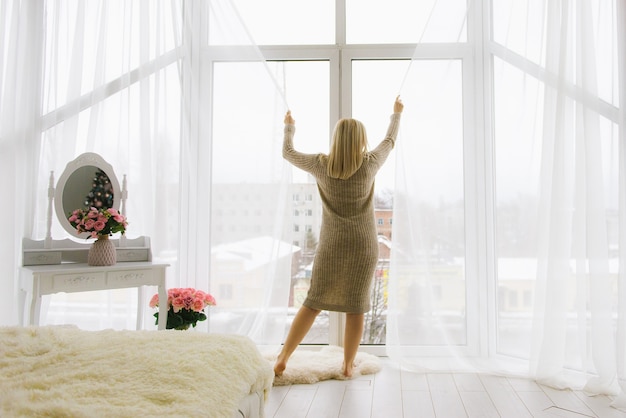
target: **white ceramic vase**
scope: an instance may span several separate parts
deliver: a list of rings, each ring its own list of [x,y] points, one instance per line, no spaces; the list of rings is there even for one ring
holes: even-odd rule
[[[88,252],[88,265],[95,266],[110,266],[116,264],[116,248],[112,241],[109,239],[109,235],[102,235],[93,243]]]

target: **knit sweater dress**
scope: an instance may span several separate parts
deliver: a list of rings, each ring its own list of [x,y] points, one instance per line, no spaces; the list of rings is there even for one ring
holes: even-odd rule
[[[316,180],[322,203],[323,213],[319,241],[314,259],[310,287],[304,306],[314,309],[353,313],[364,313],[370,311],[370,290],[378,258],[378,244],[374,212],[374,184],[375,176],[394,146],[399,127],[401,113],[393,113],[385,137],[373,151],[367,152],[360,168],[349,178],[344,180],[327,176],[328,157],[323,154],[307,154],[296,151],[293,146],[295,125],[286,124],[284,130],[283,157],[295,166],[313,175]]]

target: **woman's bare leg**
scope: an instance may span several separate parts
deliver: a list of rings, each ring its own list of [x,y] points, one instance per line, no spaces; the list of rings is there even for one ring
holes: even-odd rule
[[[344,336],[344,359],[343,372],[344,376],[350,378],[352,375],[353,364],[361,341],[364,327],[364,314],[360,314],[346,313],[346,322]]]
[[[287,362],[294,351],[309,331],[317,316],[321,311],[302,306],[297,313],[292,324],[285,342],[278,356],[274,368],[275,376],[281,376],[286,367]]]

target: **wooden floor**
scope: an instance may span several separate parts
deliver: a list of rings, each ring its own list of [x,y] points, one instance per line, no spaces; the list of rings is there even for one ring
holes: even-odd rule
[[[290,418],[307,417],[332,418],[336,417],[349,418],[376,417],[385,418],[433,417],[444,418],[469,417],[501,417],[506,418],[529,417],[571,417],[626,418],[626,412],[609,407],[611,400],[608,396],[590,397],[579,391],[561,391],[542,386],[528,380],[473,374],[435,373],[431,374],[413,373],[401,370],[387,358],[383,358],[383,369],[378,374],[362,376],[349,381],[330,380],[311,385],[299,385],[276,387],[272,389],[265,411],[268,418]]]

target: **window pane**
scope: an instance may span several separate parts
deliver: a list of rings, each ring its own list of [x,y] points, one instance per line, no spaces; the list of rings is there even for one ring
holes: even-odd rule
[[[499,0],[497,1],[492,1],[492,15],[493,37],[494,41],[506,46],[509,49],[539,64],[542,59],[542,49],[544,40],[542,36],[545,22],[544,21],[545,6],[544,2],[520,0]]]
[[[162,7],[162,1],[147,3],[140,9],[140,2],[107,2],[106,7],[78,7],[78,2],[46,1],[46,23],[45,78],[49,86],[43,90],[43,112],[48,112],[67,103],[68,95],[73,99],[118,78],[122,75],[135,69],[145,62],[159,58],[164,53],[177,47],[176,41],[181,39],[180,31],[182,15],[176,4],[172,7]],[[80,43],[74,42],[74,32],[79,24],[85,26],[85,35],[80,38]],[[141,28],[153,36],[146,38],[144,33],[140,33]],[[126,50],[120,53],[120,45],[125,45]],[[80,72],[69,70],[79,68]],[[150,42],[145,44],[147,38]]]
[[[545,66],[550,46],[549,42],[556,42],[557,38],[562,37],[560,42],[565,50],[563,67],[568,68],[567,78],[570,82],[580,84],[586,79],[587,83],[582,87],[597,95],[603,100],[619,107],[618,76],[618,49],[616,23],[614,21],[615,0],[589,0],[565,9],[552,10],[547,17],[554,16],[550,21],[546,16],[546,2],[534,0],[492,0],[493,24],[493,39],[515,53],[530,60],[538,65]],[[593,66],[587,61],[583,65],[577,55],[581,53],[581,38],[590,43],[589,48],[593,48],[596,59]],[[588,13],[592,16],[588,22],[593,36],[580,35],[586,31],[578,13]],[[583,72],[593,71],[593,85],[588,82],[589,73],[583,76]],[[560,22],[564,18],[568,22]]]
[[[532,306],[537,269],[536,260],[537,232],[533,226],[537,223],[538,188],[541,153],[542,111],[543,99],[543,86],[535,79],[496,59],[494,65],[495,86],[494,90],[496,170],[497,237],[497,254],[498,352],[526,359],[530,353]],[[523,304],[514,307],[510,302],[513,296],[523,294]]]
[[[495,58],[494,65],[496,204],[497,227],[496,244],[497,257],[498,315],[497,344],[499,353],[522,358],[530,358],[533,307],[538,268],[537,258],[542,250],[537,246],[543,231],[539,230],[539,220],[538,216],[541,190],[542,151],[543,143],[544,85],[536,79]],[[602,151],[602,177],[605,191],[603,203],[607,225],[609,256],[609,275],[612,287],[617,288],[618,240],[619,223],[618,214],[618,130],[616,125],[605,118],[599,117],[601,135],[596,144]],[[577,367],[576,313],[580,307],[576,304],[585,298],[580,292],[574,268],[570,280],[561,280],[568,294],[567,306],[568,316],[566,361],[569,366]],[[573,134],[562,152],[577,152]],[[617,295],[614,291],[615,299],[605,301],[616,313]],[[576,211],[576,202],[572,199],[572,211]],[[572,124],[577,122],[572,118]]]
[[[389,280],[402,281],[400,293],[405,298],[398,302],[406,328],[418,331],[408,344],[433,345],[446,343],[442,334],[423,324],[436,323],[446,328],[453,344],[466,344],[466,339],[464,197],[461,63],[457,60],[443,60],[415,61],[409,66],[408,60],[353,61],[353,116],[366,124],[370,149],[378,144],[385,135],[400,79],[410,70],[401,93],[404,102],[410,104],[411,112],[403,114],[397,146],[376,178],[376,217],[383,220],[382,225],[377,224],[379,236],[379,265],[375,274],[372,290],[372,310],[367,313],[363,343],[383,344],[385,339],[388,286]],[[410,274],[402,277],[389,277],[389,254],[397,246],[415,254],[429,254],[425,263],[398,255],[397,260],[411,273],[426,267],[431,271],[429,280],[424,281]],[[420,219],[419,243],[412,242],[410,230],[419,222],[408,222],[407,213],[397,206],[393,198],[398,196],[399,191],[409,194],[401,198],[411,200],[411,218]],[[392,235],[390,228],[392,218],[399,230]],[[429,306],[436,317],[434,321],[429,309],[420,311],[418,306]],[[406,176],[395,176],[400,166],[405,170]],[[417,119],[409,115],[421,115]]]
[[[283,219],[295,249],[291,262],[290,283],[287,327],[306,296],[309,286],[312,261],[321,224],[321,205],[314,179],[283,161],[281,154],[283,134],[283,99],[278,96],[274,84],[261,82],[265,69],[262,63],[238,62],[220,62],[214,64],[214,85],[213,144],[211,202],[212,248],[211,287],[220,303],[211,319],[212,331],[228,332],[256,316],[264,293],[260,270],[272,267],[255,264],[255,260],[262,260],[267,247],[264,237],[275,236],[276,216],[278,212],[277,201],[283,195],[287,207],[283,214],[290,219]],[[329,134],[329,63],[325,61],[300,61],[296,62],[268,62],[268,67],[276,74],[288,95],[290,108],[298,126],[294,142],[296,149],[305,152],[328,152]],[[328,315],[323,314],[318,317],[304,343],[328,344]],[[282,189],[284,163],[291,170],[293,182]],[[281,299],[275,306],[284,310],[285,299]],[[236,113],[240,118],[231,118]]]
[[[249,31],[256,45],[333,44],[335,36],[335,16],[334,1],[330,0],[302,1],[280,0],[232,0],[240,14],[244,24]]]
[[[346,39],[349,44],[411,43],[424,42],[430,43],[437,42],[465,42],[467,38],[466,31],[466,0],[433,0],[425,1],[403,0],[391,0],[384,2],[373,0],[346,0]]]

